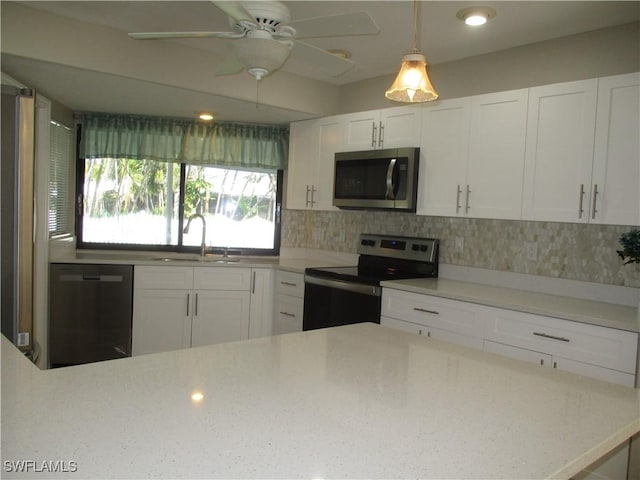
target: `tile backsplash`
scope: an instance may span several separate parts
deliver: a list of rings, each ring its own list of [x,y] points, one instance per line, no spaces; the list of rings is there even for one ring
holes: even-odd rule
[[[623,265],[616,252],[620,235],[635,227],[560,223],[419,216],[414,214],[394,212],[283,210],[282,247],[323,249],[355,254],[358,235],[362,233],[392,234],[410,236],[441,238],[440,263],[457,265],[631,287],[640,287],[640,264]]]

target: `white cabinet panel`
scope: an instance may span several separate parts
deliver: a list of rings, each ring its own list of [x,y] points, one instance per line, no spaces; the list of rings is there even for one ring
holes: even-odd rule
[[[354,113],[339,116],[343,121],[346,134],[344,141],[343,151],[352,151],[404,147],[415,147],[420,145],[422,108],[418,105],[394,107],[386,109]]]
[[[276,290],[278,294],[290,295],[296,297],[303,298],[305,285],[304,282],[304,274],[279,270],[276,273]]]
[[[590,364],[635,374],[637,353],[638,335],[634,333],[571,321],[494,308],[487,308],[488,318],[485,338],[489,340],[545,353]]]
[[[147,289],[182,289],[187,290],[193,288],[193,267],[188,267],[146,266],[144,267],[136,267],[134,271],[134,290],[142,288]]]
[[[528,90],[524,89],[471,97],[471,119],[467,176],[468,189],[465,193],[465,207],[469,207],[467,214],[472,217],[508,219],[519,219],[521,215],[522,195],[525,155],[525,146],[527,114]]]
[[[516,359],[525,361],[547,367],[552,366],[552,356],[549,354],[503,344],[485,340],[484,343],[484,351],[501,355]]]
[[[471,102],[471,97],[441,101],[436,105],[426,105],[423,111],[421,153],[421,161],[419,173],[419,180],[417,214],[424,215],[454,216],[464,213],[462,190],[466,188],[466,174],[468,154]]]
[[[543,86],[530,89],[529,98],[523,207],[523,218],[531,220],[543,220],[573,222],[587,222],[589,205],[592,164],[593,160],[593,144],[596,113],[597,79]]]
[[[274,315],[274,301],[275,293],[274,270],[270,268],[258,268],[252,270],[251,298],[249,328],[249,338],[256,338],[272,335]]]
[[[598,103],[597,110],[590,217],[590,222],[619,225],[640,225],[640,72],[598,79]]]
[[[335,165],[335,153],[339,151],[343,147],[344,122],[338,117],[330,117],[328,118],[319,120],[317,125],[318,133],[318,143],[316,147],[318,155],[315,178],[315,192],[313,192],[313,208],[320,210],[337,210],[333,205],[334,175]]]
[[[426,325],[422,325],[381,315],[381,325],[406,332],[453,343],[479,349],[483,348],[483,342],[482,338],[474,337]]]
[[[287,172],[287,185],[286,206],[290,209],[305,209],[310,208],[310,190],[316,182],[315,174],[316,168],[317,153],[314,149],[317,141],[316,119],[290,123],[289,158]]]
[[[192,296],[188,291],[180,290],[146,289],[134,289],[134,310],[132,328],[132,352],[133,356],[173,350],[190,347],[191,339],[191,307]]]
[[[274,322],[273,334],[275,335],[302,331],[303,325],[303,321],[304,299],[280,294],[277,299],[276,312]]]
[[[248,339],[249,335],[250,293],[241,291],[217,291],[196,291],[195,296],[194,313],[192,323],[191,347]]]
[[[553,356],[553,367],[565,371],[597,379],[631,387],[635,386],[635,375],[615,370],[560,357]]]
[[[251,268],[224,267],[193,267],[194,289],[201,290],[240,290],[249,291],[251,282]]]
[[[484,326],[481,318],[478,319],[476,306],[470,303],[453,301],[447,299],[403,291],[383,288],[381,315],[422,325],[434,327],[451,332],[482,339],[484,331]]]

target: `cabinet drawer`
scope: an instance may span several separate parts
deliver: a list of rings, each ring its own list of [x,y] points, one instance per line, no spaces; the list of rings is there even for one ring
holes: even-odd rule
[[[481,339],[483,338],[484,328],[482,320],[477,314],[473,304],[408,292],[383,288],[381,315],[415,323],[421,325],[433,327],[460,334]]]
[[[276,290],[278,294],[283,294],[295,297],[302,298],[304,297],[304,274],[278,270],[276,277]]]
[[[193,267],[159,266],[136,266],[134,270],[134,289],[172,289],[185,290],[193,288]]]
[[[200,290],[223,290],[230,291],[234,290],[245,291],[249,291],[251,283],[251,268],[222,267],[194,267],[194,288]]]
[[[555,356],[630,373],[635,375],[638,338],[636,333],[548,317],[506,310],[487,308],[487,318],[485,337],[488,340],[549,354]]]
[[[389,317],[381,316],[381,325],[403,331],[457,344],[480,349],[484,346],[482,338],[474,337],[445,330],[429,326],[426,326]]]
[[[303,319],[304,299],[286,295],[278,295],[277,298],[275,319],[273,329],[273,334],[275,335],[302,331],[303,325]]]

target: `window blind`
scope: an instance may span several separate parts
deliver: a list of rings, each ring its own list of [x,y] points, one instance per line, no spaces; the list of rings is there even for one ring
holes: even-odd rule
[[[50,131],[50,154],[49,177],[49,204],[48,227],[50,237],[71,233],[69,217],[70,207],[69,201],[70,197],[70,172],[72,153],[72,133],[70,129],[52,120]]]

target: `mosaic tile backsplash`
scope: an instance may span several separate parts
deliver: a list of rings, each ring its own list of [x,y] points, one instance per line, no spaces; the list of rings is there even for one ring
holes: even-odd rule
[[[439,238],[441,242],[440,259],[441,263],[607,284],[640,288],[640,264],[623,265],[616,252],[620,235],[634,227],[522,221],[419,216],[414,214],[394,212],[325,211],[283,210],[282,247],[323,249],[356,254],[358,234],[364,233],[390,234]]]

